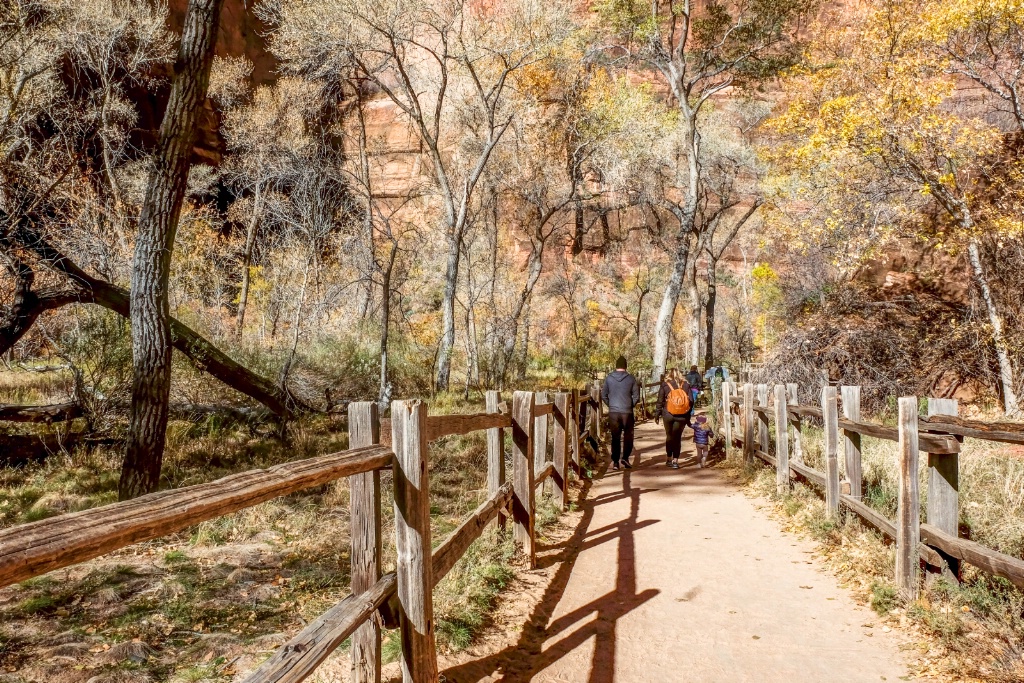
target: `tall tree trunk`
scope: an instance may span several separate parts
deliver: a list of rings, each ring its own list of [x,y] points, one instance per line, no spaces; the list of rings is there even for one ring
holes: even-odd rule
[[[382,270],[381,313],[380,354],[380,383],[378,399],[379,407],[383,410],[389,405],[392,391],[389,379],[388,349],[390,325],[391,280],[398,248],[396,243],[392,242],[387,262]]]
[[[1002,321],[997,309],[981,259],[977,239],[971,238],[968,248],[969,260],[973,275],[981,293],[992,329],[992,336],[999,367],[1000,382],[1003,395],[1005,413],[1009,416],[1015,416],[1019,414],[1019,408],[1014,386],[1014,374],[1012,364],[1004,334]]]
[[[688,363],[690,365],[697,365],[699,361],[701,341],[701,325],[702,305],[697,280],[697,255],[696,253],[689,268],[687,285],[691,308],[690,313],[690,328],[691,336]]]
[[[255,237],[262,214],[263,200],[263,190],[261,186],[257,186],[254,197],[253,212],[247,227],[245,245],[243,255],[242,279],[239,297],[239,303],[236,318],[236,335],[241,336],[243,330],[251,279],[252,256],[254,249]]]
[[[714,339],[715,311],[717,291],[717,259],[712,255],[708,253],[707,272],[707,298],[705,304],[705,323],[706,327],[705,342],[705,370],[716,365],[714,351]]]
[[[688,264],[690,248],[690,242],[689,233],[680,239],[674,258],[672,271],[664,292],[655,327],[655,345],[653,357],[652,381],[656,381],[665,371],[667,362],[674,316]]]
[[[206,97],[214,45],[223,0],[191,0],[186,16],[169,99],[152,162],[146,197],[141,213],[132,270],[131,309],[133,360],[133,389],[126,453],[119,484],[119,497],[123,500],[153,491],[158,486],[165,443],[171,373],[172,345],[168,296],[168,285],[173,245],[185,191],[200,110]]]
[[[435,386],[437,391],[444,391],[448,389],[450,380],[451,364],[455,341],[455,298],[457,290],[461,245],[461,230],[449,237],[448,251],[445,275],[445,285],[442,306],[442,336],[440,341]]]
[[[684,95],[674,89],[682,116],[681,121],[684,128],[684,142],[688,176],[683,206],[671,205],[671,209],[679,224],[672,273],[665,290],[655,327],[655,344],[652,366],[652,381],[657,381],[665,371],[674,316],[684,278],[687,273],[700,190],[699,144],[700,140],[696,126],[697,112],[691,109]]]

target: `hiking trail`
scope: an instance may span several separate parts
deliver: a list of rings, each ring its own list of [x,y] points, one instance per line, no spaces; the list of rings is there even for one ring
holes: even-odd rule
[[[442,668],[443,680],[460,683],[488,681],[581,683],[678,682],[821,682],[838,680],[850,683],[907,679],[907,661],[900,649],[904,637],[884,630],[873,611],[858,604],[814,558],[814,544],[785,532],[732,482],[713,468],[697,468],[689,432],[684,441],[683,469],[673,470],[665,466],[663,429],[656,424],[638,424],[632,470],[608,470],[596,479],[581,505],[582,519],[574,535],[552,548],[541,544],[537,572],[554,572],[521,629],[492,640]]]

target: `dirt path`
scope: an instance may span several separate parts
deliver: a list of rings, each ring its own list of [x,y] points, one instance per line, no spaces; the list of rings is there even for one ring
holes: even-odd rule
[[[896,634],[883,632],[873,612],[860,606],[812,561],[813,545],[785,533],[719,472],[690,465],[677,471],[664,466],[661,428],[649,423],[637,428],[641,464],[623,472],[608,471],[593,487],[583,507],[583,519],[574,536],[541,556],[539,574],[548,574],[522,632],[505,634],[444,671],[444,680],[465,683],[481,681],[634,682],[842,681],[848,683],[899,679],[907,673]]]

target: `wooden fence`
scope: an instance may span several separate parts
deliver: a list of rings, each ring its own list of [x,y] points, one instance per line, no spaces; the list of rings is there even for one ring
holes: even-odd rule
[[[569,474],[580,474],[581,453],[591,434],[599,436],[601,407],[596,382],[585,390],[545,394],[516,391],[510,409],[497,391],[486,392],[486,413],[430,416],[426,404],[416,399],[391,403],[391,449],[380,445],[381,421],[374,403],[362,402],[349,405],[349,450],[232,475],[212,482],[155,493],[131,500],[0,530],[0,588],[137,543],[162,537],[190,526],[294,492],[349,477],[351,490],[351,594],[312,622],[245,679],[246,683],[297,682],[306,679],[346,638],[352,637],[352,680],[360,683],[380,682],[382,624],[401,628],[403,680],[407,683],[435,683],[438,679],[431,591],[495,518],[502,529],[510,512],[516,537],[533,569],[536,555],[535,510],[536,487],[544,482],[553,489],[557,504],[564,508]],[[428,443],[444,436],[465,434],[487,430],[489,498],[436,548],[431,543]],[[382,561],[380,472],[393,470],[397,565],[394,572],[383,574]],[[513,481],[506,481],[504,430],[511,430]],[[552,429],[552,448],[548,451],[548,422]]]
[[[843,506],[896,543],[896,579],[901,593],[910,600],[918,598],[921,564],[957,579],[961,561],[1008,580],[1024,591],[1024,561],[958,536],[959,504],[959,450],[964,437],[1024,445],[1024,425],[960,419],[956,400],[928,398],[927,417],[919,417],[918,397],[900,397],[898,426],[888,426],[861,421],[859,386],[822,387],[820,407],[799,405],[797,384],[776,385],[770,395],[767,384],[736,384],[727,382],[722,384],[720,429],[729,445],[741,449],[745,462],[763,461],[775,467],[778,493],[785,494],[796,476],[823,489],[828,516],[835,518]],[[890,520],[864,503],[860,445],[862,435],[896,442],[899,477],[897,520]],[[810,417],[822,421],[825,473],[804,464],[803,422]],[[927,503],[925,523],[920,520],[919,452],[927,453]],[[840,481],[839,457],[844,458],[846,479]],[[774,444],[769,422],[774,421]]]

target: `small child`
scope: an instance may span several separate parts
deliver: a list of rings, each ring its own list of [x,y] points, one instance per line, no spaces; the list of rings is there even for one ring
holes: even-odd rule
[[[707,419],[705,415],[697,415],[694,421],[693,430],[693,438],[699,462],[701,468],[705,467],[709,449],[709,444],[713,434],[707,423]]]

